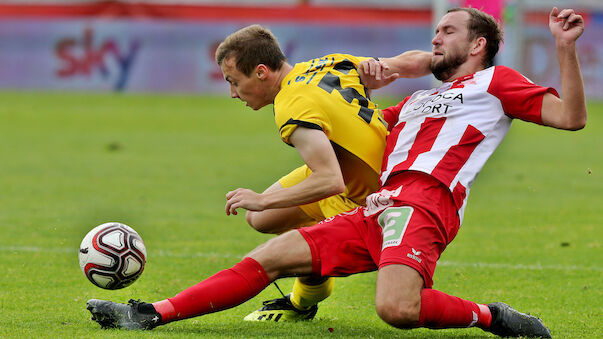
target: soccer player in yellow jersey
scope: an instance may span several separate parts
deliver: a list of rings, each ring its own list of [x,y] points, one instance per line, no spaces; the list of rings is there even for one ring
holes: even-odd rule
[[[240,187],[227,193],[225,210],[228,215],[237,213],[238,207],[247,210],[246,221],[259,232],[279,234],[291,229],[309,225],[365,204],[365,197],[378,188],[378,175],[384,150],[387,128],[380,111],[368,96],[357,69],[359,63],[367,58],[341,54],[334,54],[293,65],[289,65],[273,34],[261,25],[251,25],[231,34],[220,44],[216,52],[216,61],[221,68],[225,79],[230,85],[231,97],[240,99],[255,111],[269,104],[274,104],[275,121],[282,140],[296,149],[305,163],[267,188],[262,194]],[[245,320],[266,320],[279,321],[313,319],[317,310],[317,303],[329,296],[332,290],[333,279],[306,279],[296,279],[291,295],[264,303],[263,307],[247,316]],[[399,73],[390,76],[420,77],[429,73],[430,52],[409,51],[389,61]]]

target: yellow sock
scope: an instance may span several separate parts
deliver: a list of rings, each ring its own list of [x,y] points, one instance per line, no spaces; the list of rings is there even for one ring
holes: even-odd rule
[[[334,285],[334,278],[330,277],[325,280],[315,284],[310,281],[302,282],[299,277],[295,280],[291,294],[290,299],[294,307],[302,310],[307,309],[325,299],[331,295]]]

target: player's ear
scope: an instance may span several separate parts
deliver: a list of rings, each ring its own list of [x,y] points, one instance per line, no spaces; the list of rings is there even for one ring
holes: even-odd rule
[[[482,52],[486,50],[487,41],[485,37],[479,37],[473,41],[472,47],[470,53],[472,55],[477,55]]]
[[[264,64],[260,64],[256,66],[255,72],[255,76],[256,76],[261,80],[265,80],[267,77],[269,72],[269,68],[265,65]]]

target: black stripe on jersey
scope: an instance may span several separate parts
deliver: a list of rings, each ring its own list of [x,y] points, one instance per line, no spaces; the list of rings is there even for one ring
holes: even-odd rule
[[[342,89],[340,79],[339,77],[335,75],[330,72],[327,72],[323,77],[319,83],[316,85],[329,93],[330,93],[334,90],[338,90]]]
[[[350,61],[346,59],[341,62],[337,63],[334,67],[334,70],[339,71],[345,74],[349,73],[350,70],[355,70],[356,68],[354,64]]]
[[[295,120],[291,118],[288,121],[279,128],[279,131],[287,125],[296,125],[310,129],[323,130],[322,127],[316,124],[305,121],[299,120]]]
[[[368,123],[370,123],[373,115],[374,110],[368,108],[369,103],[367,98],[363,96],[355,89],[350,87],[342,88],[340,78],[336,75],[332,73],[327,72],[320,81],[317,86],[330,93],[334,90],[337,90],[340,94],[348,103],[352,103],[353,99],[357,99],[360,106],[361,106],[358,113],[359,116]]]
[[[297,120],[290,118],[288,121],[279,128],[279,131],[287,125],[299,125],[297,126],[313,129],[319,130],[323,131],[322,127],[316,124],[305,121]],[[289,143],[287,143],[288,145],[293,147],[293,145]]]

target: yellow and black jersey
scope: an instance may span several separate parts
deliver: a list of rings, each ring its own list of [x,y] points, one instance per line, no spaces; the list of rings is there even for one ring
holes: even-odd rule
[[[359,63],[367,58],[341,54],[332,54],[324,57],[296,64],[289,74],[282,80],[281,89],[274,101],[275,120],[283,141],[289,144],[289,137],[298,126],[322,130],[331,141],[361,159],[379,174],[385,145],[387,130],[380,111],[373,102],[367,98],[365,87],[361,84],[357,69]]]

